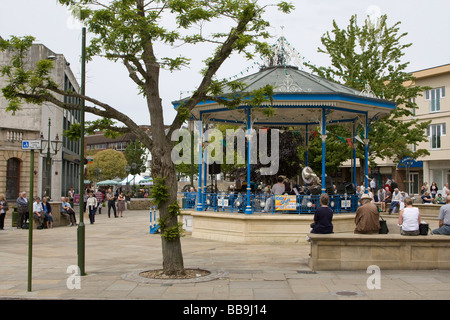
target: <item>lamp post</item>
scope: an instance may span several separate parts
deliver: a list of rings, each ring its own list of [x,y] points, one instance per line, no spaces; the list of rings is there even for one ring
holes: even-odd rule
[[[131,168],[128,164],[125,168],[126,173],[127,175],[127,179],[126,183],[127,191],[129,191],[129,185],[128,178]]]
[[[51,199],[51,190],[50,186],[51,176],[51,156],[57,154],[60,149],[62,145],[62,141],[59,140],[59,136],[58,133],[53,141],[50,140],[51,132],[51,119],[49,116],[48,123],[48,135],[46,140],[43,134],[41,131],[40,137],[42,149],[40,150],[41,154],[44,154],[46,148],[46,178],[45,195]]]
[[[81,98],[81,114],[80,125],[81,129],[80,140],[80,207],[79,209],[80,213],[80,217],[77,232],[77,239],[78,265],[81,277],[82,276],[86,275],[85,270],[85,235],[84,212],[84,196],[83,198],[84,190],[84,141],[85,109],[85,100]],[[83,97],[85,94],[85,66],[86,62],[85,58],[86,44],[86,29],[84,26],[82,29],[82,43],[81,66],[81,83],[80,90]]]

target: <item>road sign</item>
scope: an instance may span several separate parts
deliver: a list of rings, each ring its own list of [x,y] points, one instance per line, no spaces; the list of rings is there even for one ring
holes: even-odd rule
[[[22,141],[22,149],[25,150],[40,150],[41,148],[41,141],[39,140],[26,140]]]

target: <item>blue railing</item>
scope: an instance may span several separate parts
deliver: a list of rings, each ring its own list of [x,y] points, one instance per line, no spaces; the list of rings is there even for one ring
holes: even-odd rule
[[[277,196],[264,194],[252,194],[250,204],[254,213],[278,213],[313,214],[316,209],[320,205],[319,201],[320,195],[297,195],[281,198]],[[247,194],[207,193],[202,193],[203,210],[208,211],[221,212],[244,213],[247,203]],[[330,195],[329,207],[336,213],[340,213],[355,212],[358,207],[359,196],[355,194],[353,195]],[[186,209],[197,210],[198,200],[198,192],[182,192],[182,209]]]

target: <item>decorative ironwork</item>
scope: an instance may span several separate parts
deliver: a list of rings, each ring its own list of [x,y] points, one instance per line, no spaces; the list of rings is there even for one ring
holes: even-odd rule
[[[289,66],[298,66],[302,63],[298,53],[296,51],[291,45],[290,46],[283,35],[277,41],[272,47],[272,52],[269,57],[264,58],[264,67]]]

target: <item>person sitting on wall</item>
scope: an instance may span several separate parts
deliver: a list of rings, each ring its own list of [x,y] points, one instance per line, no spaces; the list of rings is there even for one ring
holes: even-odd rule
[[[445,204],[445,199],[443,198],[441,193],[439,193],[435,199],[435,203],[438,204]]]
[[[398,188],[395,188],[393,194],[392,192],[392,197],[390,206],[389,210],[389,214],[392,213],[396,213],[397,211],[401,201],[402,201],[402,195]]]
[[[431,234],[450,235],[450,196],[449,194],[446,198],[446,204],[441,207],[440,210],[438,218],[439,220],[439,228],[433,230]]]
[[[44,216],[42,204],[39,197],[36,197],[35,201],[33,204],[33,218],[36,220],[37,224],[37,229],[43,229],[43,225],[45,214]]]
[[[420,219],[420,214],[419,209],[413,206],[413,202],[410,197],[406,197],[404,200],[405,205],[404,209],[400,210],[398,223],[401,227],[401,235],[419,235],[420,233],[419,229]]]
[[[433,200],[431,197],[429,192],[427,190],[422,197],[421,195],[422,203],[425,204],[432,204]]]
[[[75,212],[71,206],[69,202],[67,202],[68,198],[66,197],[62,197],[61,200],[62,202],[60,211],[63,216],[68,217],[69,223],[69,225],[74,226],[76,225],[76,221]]]
[[[355,228],[354,233],[359,234],[378,234],[380,229],[379,216],[379,212],[377,207],[372,201],[373,199],[367,194],[363,194],[359,200],[361,206],[356,210],[355,219],[355,223],[356,227]]]
[[[333,210],[328,206],[329,200],[329,196],[326,192],[320,195],[320,207],[316,209],[314,216],[314,222],[311,226],[312,228],[311,233],[322,234],[326,234],[333,233],[333,226],[332,222],[333,214]]]

